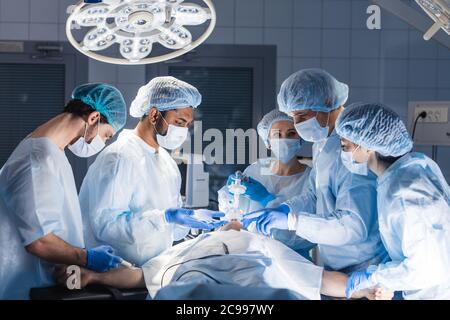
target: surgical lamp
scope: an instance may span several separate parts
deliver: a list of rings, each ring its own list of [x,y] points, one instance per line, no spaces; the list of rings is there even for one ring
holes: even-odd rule
[[[206,7],[193,3],[186,3],[182,0],[83,0],[68,8],[69,15],[66,25],[66,32],[68,40],[78,51],[91,58],[107,63],[123,65],[138,65],[162,62],[178,57],[192,50],[204,42],[212,33],[216,24],[216,13],[215,8],[211,0],[202,0]],[[195,40],[190,31],[184,26],[195,26],[203,24],[209,20],[209,25],[205,32]],[[150,56],[154,43],[174,51],[158,56]],[[98,53],[118,43],[121,58]],[[83,40],[77,41],[73,34],[73,29],[82,29],[83,27],[91,29],[84,35]]]
[[[429,40],[442,28],[446,33],[450,35],[450,0],[415,0],[420,7],[435,21],[435,24],[425,33],[424,38],[425,40]]]

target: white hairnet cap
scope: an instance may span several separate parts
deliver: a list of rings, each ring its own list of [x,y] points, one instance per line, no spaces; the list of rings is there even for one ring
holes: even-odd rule
[[[295,73],[285,80],[281,87],[278,97],[279,110],[286,113],[299,110],[309,110],[321,112],[330,112],[345,104],[348,98],[349,92],[349,87],[345,84],[338,81],[330,74],[324,70],[320,69],[304,69]]]
[[[139,118],[147,114],[152,107],[156,107],[160,111],[164,111],[189,107],[196,108],[201,104],[202,97],[198,90],[193,86],[185,82],[172,77],[158,77],[153,79],[146,85],[140,88],[136,97],[133,101],[130,108],[130,114],[132,117]]]
[[[277,122],[284,121],[288,121],[293,123],[293,119],[291,117],[284,113],[279,111],[278,109],[275,109],[265,115],[259,123],[257,127],[257,130],[259,135],[264,142],[267,147],[269,146],[269,136],[270,130],[273,124]]]
[[[345,109],[339,116],[336,123],[336,131],[342,137],[350,141],[367,149],[375,151],[384,156],[399,157],[411,151],[413,147],[413,142],[404,124],[398,115],[393,111],[382,104],[374,103],[354,103]]]

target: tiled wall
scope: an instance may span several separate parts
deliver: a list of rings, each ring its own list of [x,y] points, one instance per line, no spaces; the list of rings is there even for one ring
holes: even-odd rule
[[[371,4],[369,0],[214,0],[218,13],[218,26],[207,43],[226,44],[274,44],[278,46],[277,79],[278,85],[294,71],[307,67],[322,67],[352,87],[350,100],[381,101],[393,107],[406,120],[408,100],[450,100],[450,50],[434,41],[425,42],[419,32],[389,13],[382,11],[382,31],[369,31],[366,27],[366,9]],[[68,5],[73,4],[76,0],[0,0],[0,39],[45,40],[65,40],[64,23],[67,16],[65,10]],[[144,67],[117,67],[91,61],[89,76],[91,81],[105,81],[116,84],[124,93],[128,103],[132,100],[138,88],[145,80]],[[450,179],[450,148],[440,147],[438,153],[438,161]],[[426,147],[419,150],[429,153],[431,149]],[[403,0],[415,6],[414,0]]]

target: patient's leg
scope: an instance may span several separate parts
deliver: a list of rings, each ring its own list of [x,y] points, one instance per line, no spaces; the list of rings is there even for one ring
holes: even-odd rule
[[[143,273],[141,268],[122,268],[114,269],[104,273],[98,273],[91,270],[80,267],[81,271],[81,287],[83,288],[91,284],[99,284],[121,289],[142,288],[146,287]],[[66,270],[67,266],[58,266],[55,271],[55,276],[60,284],[65,285],[68,277]]]

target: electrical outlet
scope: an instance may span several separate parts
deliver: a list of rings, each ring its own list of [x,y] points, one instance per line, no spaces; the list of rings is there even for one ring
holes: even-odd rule
[[[426,118],[422,119],[421,117],[418,121],[418,122],[429,123],[447,123],[448,121],[448,117],[449,107],[441,106],[443,107],[438,107],[432,106],[434,107],[424,105],[420,105],[415,108],[415,120],[421,112],[425,111],[427,114]]]

